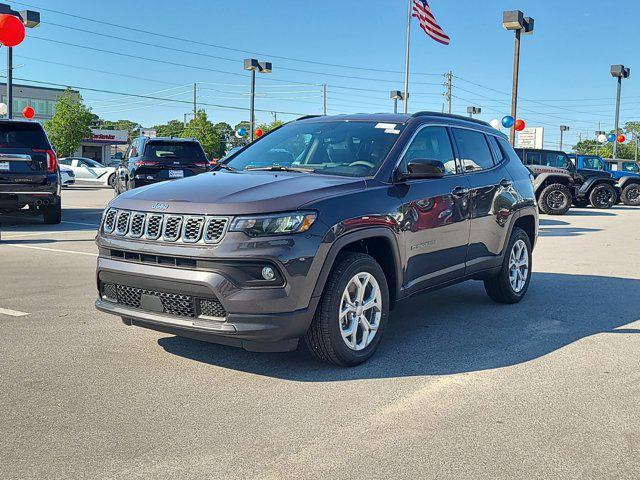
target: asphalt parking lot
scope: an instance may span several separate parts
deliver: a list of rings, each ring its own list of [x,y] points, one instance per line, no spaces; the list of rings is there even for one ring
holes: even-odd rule
[[[351,370],[319,365],[303,351],[284,354],[256,354],[131,327],[94,309],[96,248],[93,240],[102,209],[113,193],[108,189],[74,188],[63,191],[63,224],[48,227],[27,215],[3,220],[0,248],[0,452],[0,478],[100,478],[104,479],[175,478],[639,478],[640,460],[640,208],[617,206],[610,210],[574,209],[562,217],[541,217],[540,239],[534,254],[534,275],[527,298],[517,306],[492,304],[479,282],[463,284],[413,299],[395,310],[379,352],[370,362]]]

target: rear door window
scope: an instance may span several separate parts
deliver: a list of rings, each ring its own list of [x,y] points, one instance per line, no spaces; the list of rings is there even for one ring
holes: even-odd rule
[[[469,172],[489,169],[494,166],[493,157],[484,133],[473,130],[454,128],[453,131],[459,153],[460,160],[464,171]]]
[[[12,148],[49,149],[51,148],[42,127],[36,123],[19,123],[7,122],[5,123],[0,123],[0,148]]]
[[[164,163],[173,163],[178,162],[182,164],[188,164],[196,162],[207,162],[206,157],[199,143],[193,142],[154,142],[152,141],[147,143],[144,152],[144,159]]]

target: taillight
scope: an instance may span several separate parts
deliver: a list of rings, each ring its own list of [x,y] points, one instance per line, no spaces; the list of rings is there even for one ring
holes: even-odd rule
[[[49,149],[33,149],[34,152],[42,153],[46,153],[47,157],[47,173],[55,173],[57,169],[58,163],[56,155],[54,151]]]
[[[138,161],[134,162],[135,167],[136,166],[155,166],[159,164],[159,162],[145,161]]]

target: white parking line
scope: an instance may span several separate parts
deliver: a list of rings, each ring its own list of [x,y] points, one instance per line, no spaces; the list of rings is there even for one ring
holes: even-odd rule
[[[100,227],[99,226],[98,224],[86,223],[82,222],[64,221],[63,221],[60,223],[67,224],[72,224],[79,225],[90,226],[96,228]]]
[[[8,309],[0,308],[0,314],[2,314],[16,317],[20,317],[30,315],[27,313]]]
[[[97,253],[84,252],[78,251],[58,249],[42,247],[22,245],[17,245],[9,243],[3,243],[2,245],[17,248],[21,248],[37,250],[54,252],[88,256],[97,257]]]

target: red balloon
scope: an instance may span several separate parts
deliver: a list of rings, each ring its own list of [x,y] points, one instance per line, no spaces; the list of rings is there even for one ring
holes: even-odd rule
[[[626,140],[626,136],[622,134],[619,134],[617,137],[617,142],[620,143],[624,143]]]
[[[30,106],[28,106],[24,108],[22,112],[23,116],[28,119],[32,119],[35,115],[35,110]]]
[[[519,119],[515,121],[514,126],[516,131],[521,131],[526,127],[526,123],[523,120]]]
[[[262,129],[257,129],[255,132],[255,136],[257,137],[261,137],[264,133]]]
[[[26,34],[24,25],[18,17],[8,14],[0,14],[0,43],[7,47],[13,47],[19,45],[24,39]]]

